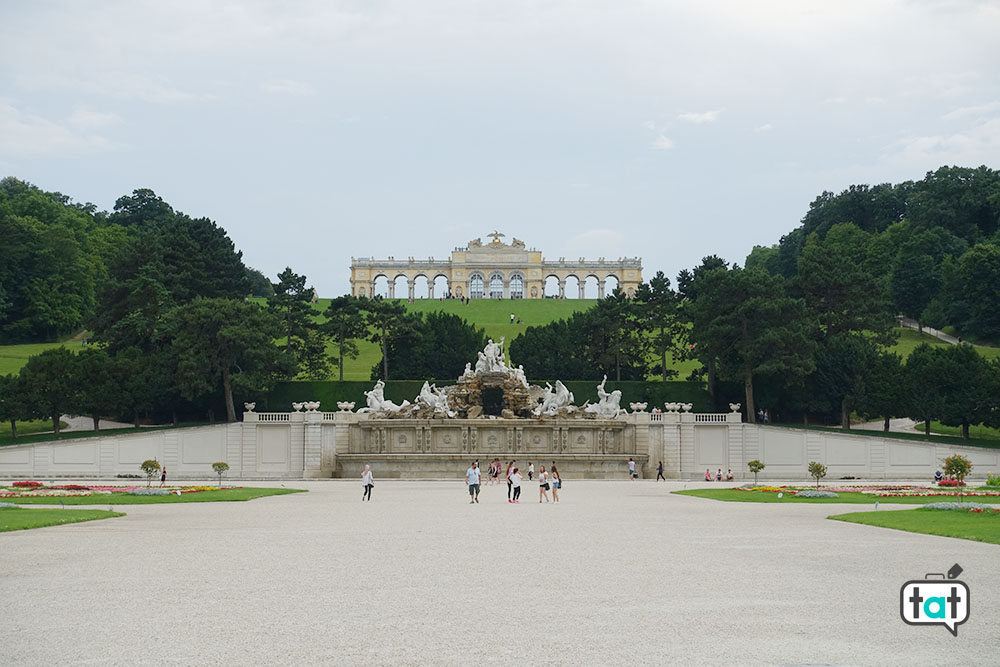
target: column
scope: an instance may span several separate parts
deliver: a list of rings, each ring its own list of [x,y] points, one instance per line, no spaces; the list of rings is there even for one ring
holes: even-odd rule
[[[598,299],[605,299],[605,282],[598,279]]]
[[[415,298],[415,280],[407,277],[407,281],[408,299],[412,302]]]
[[[578,280],[578,298],[581,300],[585,298],[585,286],[586,278]]]
[[[434,281],[428,277],[428,297],[431,301],[435,298],[434,287]]]
[[[395,298],[395,280],[390,280],[387,287],[388,291],[387,292],[387,298]]]
[[[503,281],[503,293],[504,299],[510,299],[510,292],[509,279]]]
[[[559,298],[565,298],[565,279],[558,279],[558,294]]]

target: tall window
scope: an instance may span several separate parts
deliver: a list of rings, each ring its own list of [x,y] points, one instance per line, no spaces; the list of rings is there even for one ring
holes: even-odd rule
[[[522,276],[516,274],[510,277],[510,295],[512,299],[521,299],[524,295],[524,282]]]
[[[490,278],[490,298],[496,299],[499,298],[503,298],[503,279],[502,275],[498,273],[493,273]]]
[[[484,294],[484,281],[482,276],[478,274],[475,274],[470,277],[470,298],[483,298]]]

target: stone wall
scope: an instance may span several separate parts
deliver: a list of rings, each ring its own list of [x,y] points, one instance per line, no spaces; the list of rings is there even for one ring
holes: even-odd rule
[[[975,465],[973,479],[983,479],[988,471],[1000,472],[1000,450],[966,445],[957,439],[953,445],[853,434],[741,423],[739,414],[636,413],[609,420],[555,419],[378,419],[350,412],[245,413],[243,423],[134,433],[0,447],[0,477],[25,479],[66,478],[113,478],[118,474],[139,474],[139,463],[154,457],[167,467],[170,480],[211,478],[211,463],[222,460],[230,464],[229,479],[276,479],[357,477],[365,463],[373,464],[377,477],[428,478],[461,477],[473,458],[485,465],[494,457],[549,466],[554,459],[566,478],[624,478],[630,456],[644,477],[655,477],[657,461],[663,461],[667,478],[702,480],[705,470],[732,470],[738,480],[753,479],[745,466],[748,460],[761,459],[767,466],[760,480],[808,480],[807,463],[818,460],[828,466],[828,482],[850,476],[861,479],[930,479],[944,457],[956,452],[968,456]]]

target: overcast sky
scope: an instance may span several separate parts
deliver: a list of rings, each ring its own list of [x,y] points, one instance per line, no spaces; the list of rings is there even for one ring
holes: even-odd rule
[[[446,257],[453,247],[497,228],[552,257],[642,256],[646,277],[661,269],[672,278],[712,252],[741,263],[755,244],[770,245],[798,224],[816,194],[850,185],[918,179],[941,164],[997,167],[1000,145],[1000,2],[947,1],[630,2],[417,0],[281,2],[56,2],[26,0],[0,3],[0,172],[111,210],[117,197],[147,186],[184,213],[212,218],[226,228],[249,264],[272,276],[288,264],[328,296],[347,292],[350,256]]]

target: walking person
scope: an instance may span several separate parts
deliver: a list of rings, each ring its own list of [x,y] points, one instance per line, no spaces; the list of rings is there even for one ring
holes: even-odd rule
[[[507,466],[505,472],[505,478],[507,483],[508,493],[508,502],[512,502],[511,498],[512,494],[512,481],[511,477],[515,468],[515,461],[510,461]]]
[[[656,481],[662,480],[666,481],[665,477],[663,474],[663,462],[659,460],[657,470],[657,476]]]
[[[167,475],[167,470],[165,465],[162,469],[161,474],[161,482],[160,487],[164,487],[166,479]]]
[[[555,465],[551,467],[552,493],[553,503],[559,503],[558,491],[561,487],[561,478]]]
[[[470,500],[470,504],[478,503],[478,497],[480,490],[480,470],[478,466],[478,460],[475,460],[466,472],[465,480],[469,490]]]
[[[519,469],[515,467],[512,472],[511,476],[511,480],[513,487],[513,498],[512,503],[519,503],[519,498],[521,490],[521,485],[522,477],[520,474]]]
[[[364,489],[362,501],[370,501],[371,497],[371,492],[373,485],[373,474],[370,465],[366,463],[362,476],[362,481]]]
[[[533,463],[529,462],[528,465],[528,477],[529,481],[533,481],[534,471],[534,467]]]
[[[628,472],[630,480],[633,481],[637,478],[635,471],[635,464],[634,459],[630,457],[628,461]]]

